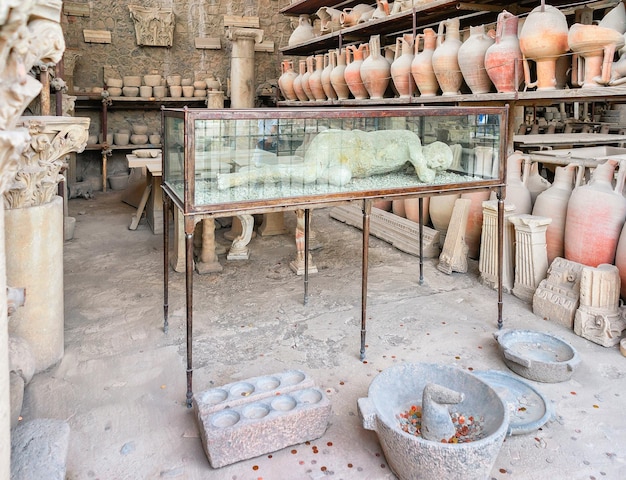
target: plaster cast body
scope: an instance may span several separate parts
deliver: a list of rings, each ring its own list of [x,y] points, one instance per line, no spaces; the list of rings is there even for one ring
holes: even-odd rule
[[[389,173],[400,170],[408,163],[413,165],[419,179],[424,182],[433,182],[437,172],[444,170],[450,166],[453,160],[453,155],[449,146],[441,142],[435,142],[423,147],[419,138],[415,133],[407,130],[391,130],[368,132],[357,130],[340,130],[331,129],[318,133],[307,147],[303,163],[269,165],[245,168],[236,173],[218,174],[217,181],[220,190],[258,182],[272,182],[276,183],[287,180],[305,183],[320,181],[339,186],[349,183],[352,178],[361,178]]]

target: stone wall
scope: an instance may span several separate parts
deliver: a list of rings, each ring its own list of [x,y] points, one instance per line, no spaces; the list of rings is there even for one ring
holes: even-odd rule
[[[143,75],[156,68],[162,75],[177,74],[193,78],[196,72],[211,72],[225,84],[230,68],[231,41],[227,39],[224,24],[224,15],[259,17],[260,28],[264,30],[264,38],[275,41],[274,52],[258,52],[255,56],[255,68],[257,85],[279,77],[280,46],[285,46],[292,31],[291,19],[279,13],[280,9],[289,4],[289,0],[236,0],[228,2],[216,0],[144,0],[140,2],[131,0],[120,0],[83,2],[76,0],[76,3],[88,3],[90,7],[89,16],[75,16],[64,14],[62,20],[67,48],[76,49],[83,55],[77,60],[74,72],[74,85],[81,87],[102,87],[104,82],[104,66],[120,75]],[[154,7],[171,8],[175,16],[173,47],[137,46],[134,27],[129,10],[129,5],[140,5],[144,7]],[[86,43],[83,34],[84,29],[111,31],[111,43]],[[194,40],[199,37],[220,37],[222,46],[220,50],[196,49]]]

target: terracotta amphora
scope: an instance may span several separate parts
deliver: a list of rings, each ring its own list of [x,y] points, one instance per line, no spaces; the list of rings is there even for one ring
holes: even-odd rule
[[[282,73],[278,80],[278,84],[281,91],[285,99],[292,101],[298,100],[293,84],[295,79],[298,75],[293,69],[293,62],[285,59],[282,63]]]
[[[339,100],[344,100],[349,98],[350,92],[344,76],[344,74],[346,67],[346,51],[345,48],[340,50],[336,49],[335,53],[336,65],[331,72],[330,79],[332,86],[336,93]]]
[[[404,35],[396,39],[396,48],[395,57],[390,69],[391,77],[396,90],[401,98],[407,98],[416,93],[417,89],[411,73],[411,68],[414,58],[414,41],[412,35]]]
[[[458,51],[462,44],[460,39],[459,22],[458,17],[440,22],[437,37],[437,46],[433,54],[432,59],[433,69],[440,87],[444,96],[451,95],[456,95],[460,93],[460,89],[463,83],[463,76],[460,69],[458,59]]]
[[[404,215],[407,219],[419,224],[419,198],[412,198],[410,199],[405,199],[403,207],[404,211]],[[428,225],[430,222],[430,215],[429,211],[430,205],[430,197],[422,197],[422,211],[423,225]]]
[[[524,76],[527,88],[537,87],[537,90],[553,90],[557,88],[556,67],[556,60],[569,50],[568,39],[568,25],[565,15],[556,8],[545,4],[542,0],[542,4],[532,10],[526,19],[519,34],[519,43],[523,58]],[[531,82],[529,60],[536,62],[537,78],[535,82]]]
[[[603,263],[613,264],[615,257],[618,241],[626,218],[626,199],[622,194],[626,170],[621,167],[615,187],[612,183],[618,160],[609,159],[594,169],[589,183],[575,188],[569,200],[568,205],[565,226],[564,250],[566,259],[586,265],[595,267]]]
[[[380,35],[372,35],[369,41],[369,56],[365,58],[361,66],[360,71],[361,78],[366,89],[371,99],[382,99],[390,81],[390,64],[381,53]]]
[[[336,50],[329,50],[328,54],[324,54],[324,58],[325,66],[322,72],[321,81],[322,79],[322,87],[327,98],[335,100],[339,97],[338,96],[332,85],[331,78],[332,71],[336,66]]]
[[[324,54],[319,54],[314,56],[315,65],[314,69],[309,78],[309,87],[311,90],[316,101],[325,101],[327,98],[322,85],[322,72],[324,68]]]
[[[526,180],[526,185],[531,195],[531,203],[534,209],[534,204],[538,195],[547,189],[551,186],[550,182],[540,174],[539,169],[539,162],[532,162],[529,171],[528,177]]]
[[[343,10],[340,16],[340,23],[343,27],[347,27],[355,25],[369,17],[374,13],[375,8],[369,5],[362,3],[363,4],[358,4],[353,7],[343,9]]]
[[[369,48],[367,44],[360,44],[359,46],[351,45],[346,48],[346,53],[347,65],[344,71],[344,79],[350,91],[355,99],[367,99],[369,95],[361,77],[361,67],[363,63],[364,52]]]
[[[295,78],[293,84],[294,91],[296,95],[298,100],[303,101],[308,101],[309,99],[304,90],[302,84],[302,78],[306,72],[306,60],[299,60],[299,73]]]
[[[468,192],[461,194],[461,199],[470,199],[465,235],[465,242],[468,248],[468,256],[473,259],[479,259],[481,238],[483,222],[483,202],[489,200],[490,196],[490,192],[476,191],[474,192]]]
[[[298,22],[298,26],[294,30],[290,36],[288,41],[288,45],[291,46],[296,45],[315,38],[314,28],[311,23],[310,15],[303,14],[299,16]]]
[[[306,71],[302,78],[302,85],[303,89],[309,100],[314,101],[315,97],[310,86],[310,78],[314,71],[314,56],[310,56],[306,58]]]
[[[505,204],[515,206],[515,214],[530,214],[532,210],[532,201],[530,192],[526,185],[530,164],[526,160],[526,156],[519,151],[516,151],[507,157],[507,175]],[[495,197],[492,194],[492,199]]]
[[[554,259],[558,257],[564,257],[564,243],[565,223],[568,203],[575,184],[575,174],[578,167],[575,163],[570,165],[556,167],[554,180],[551,186],[539,194],[536,199],[533,207],[532,214],[538,216],[550,217],[553,221],[548,225],[546,233],[546,242],[548,261],[550,265]]]
[[[515,92],[518,90],[523,78],[523,74],[522,54],[519,47],[518,30],[518,17],[505,10],[498,15],[496,35],[494,44],[488,48],[485,54],[485,67],[488,75],[499,93]]]
[[[460,194],[447,194],[434,196],[430,199],[429,208],[430,219],[434,227],[440,234],[440,245],[443,246],[451,218],[454,206],[456,200],[460,198]],[[406,201],[405,203],[405,210],[406,208]]]
[[[437,38],[436,33],[432,28],[425,28],[423,34],[416,35],[415,44],[415,54],[414,59],[411,65],[411,73],[421,96],[436,96],[439,90],[439,85],[433,69],[432,61],[432,57],[436,47],[436,42]],[[419,51],[420,39],[423,39],[423,48],[421,52]]]
[[[474,94],[488,93],[492,87],[492,83],[485,68],[485,55],[488,48],[494,44],[494,39],[486,33],[483,25],[478,26],[470,26],[470,35],[466,41],[462,44],[458,51],[458,63],[465,82]]]

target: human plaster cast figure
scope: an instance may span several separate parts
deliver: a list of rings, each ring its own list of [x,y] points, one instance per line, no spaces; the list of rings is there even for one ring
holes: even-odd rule
[[[413,166],[419,179],[428,183],[433,181],[438,171],[446,170],[453,163],[453,153],[449,146],[442,142],[434,142],[423,147],[419,138],[414,132],[407,130],[387,130],[368,132],[357,130],[342,130],[330,129],[321,132],[314,137],[308,145],[302,163],[251,166],[234,173],[217,174],[218,189],[222,190],[252,183],[265,182],[276,183],[288,180],[307,184],[319,181],[333,185],[342,186],[350,182],[352,178],[361,178],[389,173],[400,170],[409,162]]]

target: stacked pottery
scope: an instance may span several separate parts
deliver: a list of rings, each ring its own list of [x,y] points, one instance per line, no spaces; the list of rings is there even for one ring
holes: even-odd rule
[[[414,41],[412,35],[405,35],[396,39],[396,46],[395,57],[390,69],[391,78],[400,98],[405,98],[409,97],[417,90],[411,72],[411,68],[414,58]]]
[[[315,67],[309,78],[309,88],[310,88],[315,101],[323,101],[327,99],[324,89],[322,85],[322,72],[324,68],[324,55],[320,54],[314,56],[315,63]]]
[[[466,83],[470,89],[474,94],[488,93],[491,89],[492,83],[485,68],[485,55],[488,48],[494,44],[494,40],[485,33],[484,25],[479,26],[470,26],[470,36],[461,46],[458,51],[458,61],[461,72]]]
[[[293,87],[298,100],[303,101],[308,101],[309,99],[304,90],[302,83],[302,79],[306,71],[306,60],[299,60],[299,71],[298,75],[294,78]]]
[[[440,22],[437,38],[437,46],[432,57],[432,66],[443,96],[459,94],[463,81],[463,77],[459,66],[458,57],[458,52],[462,43],[460,39],[459,22],[458,17]]]
[[[302,87],[305,93],[309,100],[315,100],[313,93],[310,86],[310,78],[314,70],[314,64],[313,66],[314,56],[310,56],[306,58],[306,71],[302,77]]]
[[[346,49],[337,49],[335,53],[336,64],[331,73],[330,79],[332,86],[336,93],[339,100],[344,100],[349,98],[350,92],[344,76],[346,65]]]
[[[569,50],[568,39],[568,25],[565,15],[556,8],[546,4],[542,1],[542,5],[532,10],[526,19],[519,35],[519,44],[523,55],[524,73],[527,87],[537,87],[537,90],[555,90],[558,83],[556,69],[557,59],[562,56]],[[537,78],[535,82],[531,82],[529,60],[533,60],[536,64]]]
[[[295,92],[293,84],[297,74],[293,69],[293,62],[286,60],[282,62],[282,73],[278,80],[278,84],[282,94],[285,99],[292,101],[297,100],[298,98]]]
[[[588,184],[578,187],[573,191],[568,204],[565,226],[565,238],[564,242],[565,258],[572,261],[593,267],[604,263],[613,264],[615,258],[618,241],[626,218],[626,199],[622,194],[626,172],[621,167],[615,187],[612,182],[614,175],[615,169],[618,164],[616,160],[610,159],[596,167]]]
[[[362,44],[358,46],[352,45],[346,47],[346,60],[350,59],[344,71],[344,79],[350,91],[355,99],[368,99],[368,92],[363,83],[361,76],[361,67],[363,63],[364,51],[368,49],[368,44]]]
[[[495,43],[486,50],[484,62],[487,74],[499,93],[516,92],[519,88],[524,75],[522,59],[522,54],[519,46],[518,31],[518,18],[505,10],[498,15]]]
[[[336,66],[336,50],[331,50],[326,54],[324,55],[325,65],[324,69],[323,69],[321,78],[322,82],[322,87],[327,98],[329,99],[336,100],[338,96],[333,87],[331,81],[331,77],[332,71]]]
[[[556,167],[554,180],[550,188],[547,189],[538,195],[533,206],[532,215],[541,216],[552,218],[552,222],[548,225],[546,233],[546,242],[548,261],[550,265],[554,259],[558,257],[564,257],[564,241],[565,223],[568,204],[574,185],[574,178],[577,166],[574,163],[563,167]]]
[[[382,99],[390,81],[390,64],[381,53],[380,35],[374,35],[370,37],[369,46],[369,56],[363,62],[360,69],[361,78],[366,89],[371,99]]]
[[[439,89],[439,85],[433,68],[432,57],[435,50],[437,37],[435,31],[431,28],[425,28],[423,34],[416,35],[415,44],[415,54],[414,59],[411,65],[411,73],[421,96],[436,96]],[[419,53],[420,38],[423,38],[423,50]]]

